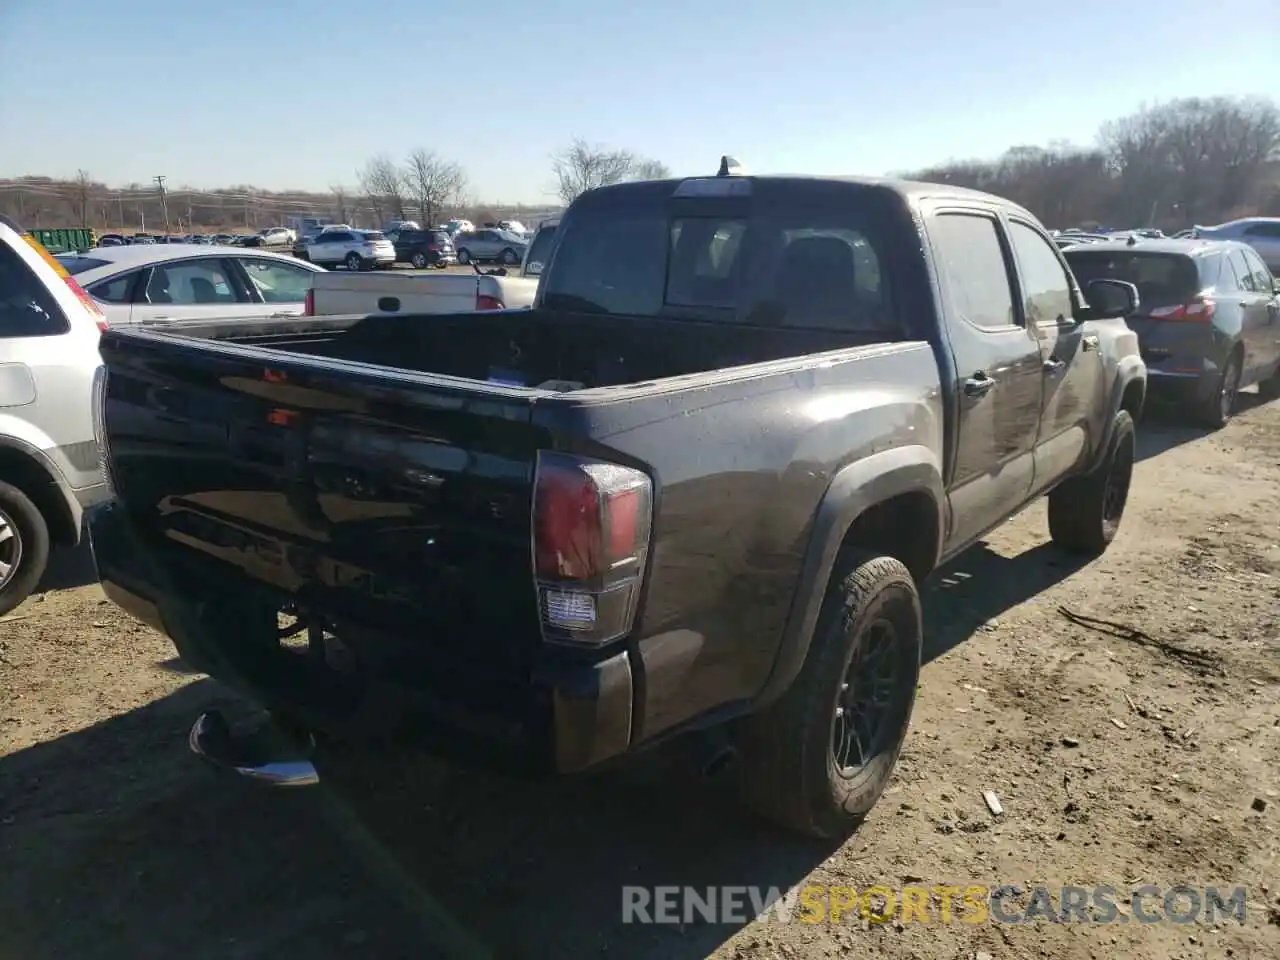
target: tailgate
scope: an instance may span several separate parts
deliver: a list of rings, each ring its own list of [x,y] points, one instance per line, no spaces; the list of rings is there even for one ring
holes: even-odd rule
[[[476,309],[477,276],[453,275],[425,276],[418,274],[398,275],[394,273],[370,274],[331,272],[317,275],[313,281],[315,315],[387,314],[410,313],[434,314],[470,312]]]
[[[532,424],[533,392],[155,333],[112,332],[105,335],[100,348],[108,370],[105,425],[116,491],[139,533],[158,553],[265,587],[356,636],[377,636],[386,668],[469,667],[484,675],[521,675],[540,635],[531,571],[530,504],[534,452],[550,440]]]

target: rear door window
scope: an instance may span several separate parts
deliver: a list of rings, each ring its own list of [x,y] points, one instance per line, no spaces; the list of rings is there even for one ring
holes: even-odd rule
[[[21,257],[0,239],[0,339],[51,336],[66,333],[70,328],[66,317],[53,296],[40,279]]]
[[[1000,239],[998,223],[994,217],[975,213],[941,213],[929,224],[929,233],[947,302],[967,322],[981,329],[1000,330],[1018,325],[1008,268]]]
[[[1238,289],[1249,292],[1256,292],[1256,290],[1250,268],[1243,254],[1238,248],[1231,251],[1227,259]]]
[[[143,302],[155,305],[162,304],[195,305],[227,304],[245,301],[247,298],[240,296],[230,277],[230,272],[223,260],[211,258],[206,260],[198,260],[152,266],[144,291]]]
[[[1260,256],[1252,250],[1243,250],[1242,253],[1250,269],[1250,273],[1253,279],[1255,292],[1270,294],[1273,290],[1274,282],[1270,271]]]

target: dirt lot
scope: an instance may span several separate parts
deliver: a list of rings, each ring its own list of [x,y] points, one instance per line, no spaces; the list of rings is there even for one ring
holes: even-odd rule
[[[899,777],[862,830],[838,850],[794,842],[733,811],[730,778],[698,782],[664,756],[590,780],[531,786],[416,763],[376,780],[359,769],[338,770],[319,788],[282,795],[233,782],[189,758],[184,736],[199,707],[227,700],[210,681],[183,675],[162,638],[123,616],[91,585],[48,591],[0,624],[0,958],[441,957],[813,958],[834,956],[1044,958],[1193,957],[1275,958],[1280,947],[1280,404],[1252,408],[1217,436],[1148,421],[1142,428],[1140,463],[1121,537],[1103,560],[1077,568],[1046,543],[1044,508],[1030,510],[939,574],[928,590],[930,657]],[[1247,886],[1246,921],[1141,924],[1125,909],[1115,924],[1054,923],[804,924],[625,926],[619,922],[623,884],[789,886],[807,882],[851,885],[1018,884],[1007,913],[1019,913],[1035,884],[1114,885],[1123,897],[1143,885]],[[1059,607],[1140,630],[1126,638],[1071,623]],[[1006,812],[993,818],[982,791],[995,791]]]

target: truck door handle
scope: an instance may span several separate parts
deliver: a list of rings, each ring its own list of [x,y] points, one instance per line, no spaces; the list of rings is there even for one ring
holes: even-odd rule
[[[1099,343],[1099,338],[1095,335],[1090,335],[1082,338],[1082,351],[1091,351],[1097,348]]]
[[[1043,368],[1047,373],[1054,374],[1061,372],[1066,366],[1065,362],[1056,358],[1052,358],[1043,362]]]
[[[996,381],[984,372],[979,371],[964,381],[963,389],[966,396],[973,397],[983,397],[995,386]]]

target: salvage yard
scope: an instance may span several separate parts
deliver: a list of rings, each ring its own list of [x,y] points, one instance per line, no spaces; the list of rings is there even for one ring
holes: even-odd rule
[[[236,705],[213,682],[186,674],[165,640],[104,601],[81,556],[61,558],[50,588],[0,622],[0,959],[445,957],[808,958],[830,957],[965,958],[1276,957],[1280,952],[1280,407],[1245,394],[1242,415],[1213,436],[1155,415],[1140,425],[1138,466],[1120,536],[1104,558],[1082,566],[1049,545],[1043,505],[1024,513],[939,573],[926,591],[928,657],[912,728],[895,781],[860,832],[836,851],[784,837],[734,810],[732,769],[710,781],[696,780],[672,750],[588,779],[530,786],[414,761],[380,777],[335,759],[319,788],[274,794],[219,775],[188,755],[185,734],[200,708]],[[625,926],[620,923],[623,885],[748,885],[785,888],[804,884],[1022,887],[1111,884],[1123,897],[1141,885],[1247,888],[1246,921],[1137,923],[1123,908],[1116,924],[1050,923],[887,923]],[[992,815],[983,791],[994,792],[1004,813]]]

